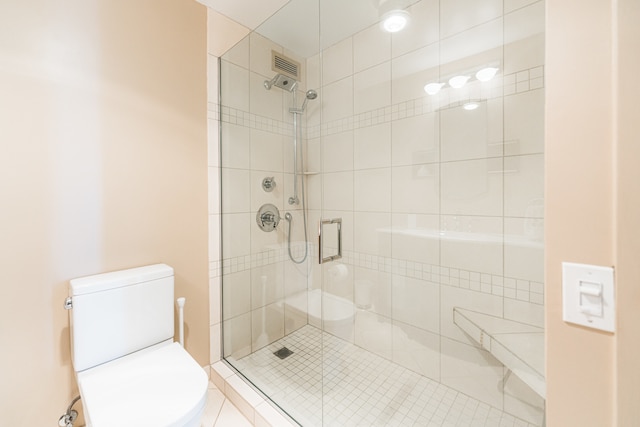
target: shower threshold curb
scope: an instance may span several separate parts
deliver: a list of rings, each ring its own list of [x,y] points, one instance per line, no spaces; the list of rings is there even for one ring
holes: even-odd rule
[[[219,361],[211,364],[211,380],[240,411],[254,426],[261,427],[300,427],[297,423],[279,410],[252,385],[239,375],[224,361]]]

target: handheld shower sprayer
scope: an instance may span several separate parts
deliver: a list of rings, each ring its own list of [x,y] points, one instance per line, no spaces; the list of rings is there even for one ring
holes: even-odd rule
[[[313,100],[317,98],[318,97],[318,93],[315,90],[311,89],[307,91],[306,94],[304,101],[300,109],[303,111],[304,111],[309,100]]]
[[[305,94],[305,98],[303,103],[301,107],[297,108],[293,107],[289,109],[290,113],[297,114],[305,113],[304,112],[306,108],[308,101],[316,99],[318,95],[317,91],[310,89]]]

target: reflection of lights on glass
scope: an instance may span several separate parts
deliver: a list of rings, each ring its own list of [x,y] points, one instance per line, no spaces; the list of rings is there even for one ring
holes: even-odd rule
[[[444,83],[430,83],[424,86],[424,88],[425,92],[430,95],[434,95],[438,93],[444,85]]]
[[[479,103],[475,102],[468,102],[463,105],[463,108],[468,111],[471,111],[476,109],[479,107]]]
[[[385,31],[392,33],[399,32],[405,28],[409,20],[409,14],[406,10],[392,10],[383,15],[382,21],[382,25]]]
[[[469,76],[464,76],[460,75],[462,76],[456,76],[451,78],[448,83],[453,88],[457,88],[455,89],[462,88],[470,78]]]
[[[476,77],[479,81],[486,82],[492,79],[496,74],[498,70],[498,68],[491,67],[487,67],[480,70],[476,73]]]

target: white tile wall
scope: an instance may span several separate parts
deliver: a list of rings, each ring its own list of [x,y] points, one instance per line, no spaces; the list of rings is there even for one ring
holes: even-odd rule
[[[512,0],[504,4],[507,9],[507,3],[531,3],[527,7],[523,7],[505,15],[504,22],[504,38],[505,42],[504,51],[504,72],[508,74],[522,70],[535,67],[544,63],[544,31],[545,27],[544,16],[544,1],[516,0]],[[512,5],[518,7],[522,5]]]
[[[378,168],[370,169],[358,170],[354,172],[354,211],[377,212],[391,212],[391,168]]]
[[[489,52],[497,48],[502,48],[503,40],[503,18],[497,18],[469,28],[452,36],[442,39],[440,43],[440,58],[441,64],[446,64],[442,70],[445,75],[453,71],[456,66],[455,62],[469,58],[473,58],[482,53]],[[469,3],[474,0],[460,0]]]
[[[270,132],[260,130],[252,129],[250,135],[250,149],[251,169],[256,170],[282,172],[284,171],[284,148],[285,142],[282,135]],[[290,146],[287,143],[287,148]],[[289,154],[288,149],[286,154]]]
[[[351,37],[324,50],[322,60],[322,81],[324,85],[330,84],[353,74],[353,46]]]
[[[503,211],[503,187],[502,158],[485,159],[453,162],[441,163],[441,213],[449,215],[468,215],[501,216]]]
[[[432,282],[398,275],[394,275],[392,279],[392,316],[394,320],[428,331],[436,333],[440,332],[440,286]]]
[[[428,83],[438,79],[439,75],[438,71],[440,52],[440,45],[436,43],[425,46],[393,59],[392,64],[392,102],[395,104],[423,97],[425,93],[423,88]]]
[[[405,30],[392,34],[392,54],[394,58],[407,53],[431,44],[439,40],[440,13],[438,0],[423,0],[414,4],[408,9],[411,15],[411,21]]]
[[[354,247],[355,251],[368,254],[386,257],[391,257],[391,237],[389,233],[379,231],[389,229],[391,225],[391,213],[361,212],[354,212]]]
[[[224,167],[231,168],[249,169],[251,164],[250,145],[250,129],[243,126],[227,123],[222,126],[221,145],[221,155],[222,153],[221,163]],[[215,201],[215,195],[212,195]]]
[[[392,253],[395,258],[409,261],[420,262],[437,265],[440,260],[440,238],[439,234],[440,226],[438,215],[404,214],[393,214],[392,219]]]
[[[358,346],[382,357],[388,360],[392,360],[392,328],[391,319],[365,310],[356,310],[355,319],[354,343]]]
[[[396,321],[393,321],[393,361],[398,364],[412,371],[433,379],[439,382],[441,369],[440,356],[440,337],[439,333],[435,333]]]
[[[479,5],[473,0],[449,0],[441,3],[440,8],[440,35],[442,39],[450,36],[470,29],[479,25],[495,19],[501,16],[503,11],[502,0],[492,0],[484,1]]]
[[[233,258],[246,255],[250,251],[251,243],[250,239],[251,231],[251,214],[247,213],[238,213],[234,214],[222,214],[222,250],[224,258]]]
[[[322,170],[324,165],[324,172],[331,172],[352,170],[354,165],[354,131],[348,131],[326,136],[323,140],[318,139],[318,147],[322,154],[322,161],[320,165],[313,162],[314,157],[309,151],[309,158],[311,161],[307,164],[310,170]],[[315,159],[320,160],[320,158],[316,153]]]
[[[440,117],[439,113],[429,113],[394,121],[392,124],[392,164],[395,166],[402,166],[438,162],[440,157]]]
[[[354,114],[358,114],[375,109],[385,107],[391,103],[391,72],[390,61],[385,62],[354,74],[353,79]]]
[[[504,185],[505,215],[508,216],[528,218],[543,218],[543,210],[544,184],[540,177],[544,175],[544,158],[543,154],[535,154],[533,155],[528,155],[508,157],[504,159]]]
[[[221,85],[221,96],[224,105],[233,108],[243,111],[249,111],[249,71],[246,69],[226,61],[222,61],[220,74],[224,79],[224,84]]]
[[[359,72],[387,61],[391,59],[391,34],[380,30],[378,26],[374,25],[354,35],[353,40],[353,56],[354,72]]]
[[[377,125],[356,129],[354,133],[354,139],[353,168],[357,170],[362,169],[387,167],[391,165],[391,123],[384,123]]]
[[[392,170],[392,212],[397,213],[438,214],[440,206],[440,166],[437,164],[418,164],[420,165],[394,167]]]
[[[543,89],[538,89],[519,93],[505,97],[504,102],[505,149],[505,155],[513,155],[542,153],[544,150],[544,93]]]
[[[442,337],[441,344],[441,382],[457,390],[464,390],[465,394],[489,404],[499,409],[503,409],[503,395],[498,386],[504,375],[504,366],[486,351]]]
[[[252,352],[253,352],[283,337],[284,335],[284,305],[280,302],[261,307],[251,312],[252,330]]]
[[[251,308],[254,309],[278,302],[283,300],[284,294],[284,268],[282,262],[256,267],[251,269],[250,279],[251,283]]]
[[[235,214],[250,211],[250,200],[247,196],[251,191],[251,174],[249,170],[222,168],[222,181],[227,183],[221,194],[222,202],[222,214]]]
[[[353,77],[350,76],[324,86],[322,90],[323,99],[319,100],[321,104],[323,121],[328,122],[332,122],[339,119],[344,119],[353,115],[353,107],[354,103],[353,96]]]

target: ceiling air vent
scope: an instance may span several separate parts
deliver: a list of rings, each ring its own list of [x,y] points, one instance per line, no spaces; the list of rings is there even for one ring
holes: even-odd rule
[[[279,53],[272,51],[272,70],[278,73],[280,73],[292,78],[299,80],[300,67],[300,63],[289,58]]]

